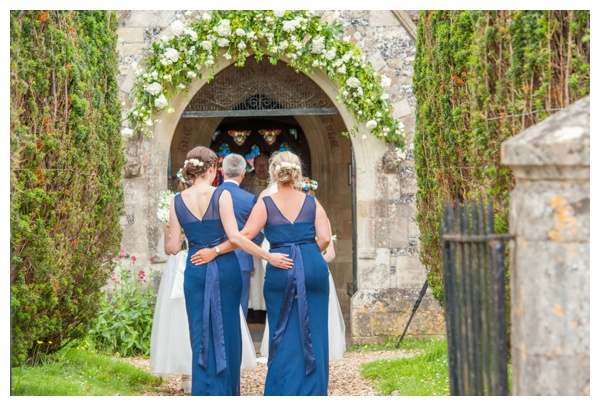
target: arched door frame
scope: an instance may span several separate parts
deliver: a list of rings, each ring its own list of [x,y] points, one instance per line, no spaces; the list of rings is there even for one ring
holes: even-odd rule
[[[368,236],[369,219],[359,217],[361,212],[371,205],[374,196],[377,196],[377,182],[372,181],[378,177],[378,166],[377,162],[387,150],[387,146],[385,142],[374,137],[350,136],[350,140],[352,145],[353,159],[355,170],[355,182],[353,193],[355,198],[352,222],[355,226],[355,248],[354,267],[361,268],[358,262],[362,252],[372,251],[376,248]],[[172,139],[179,121],[189,101],[189,95],[195,95],[207,82],[208,69],[200,77],[195,79],[188,88],[188,95],[181,93],[171,98],[168,103],[175,109],[172,113],[162,112],[158,114],[154,130],[154,141],[151,145],[152,153],[157,161],[157,167],[167,167]],[[308,75],[334,103],[346,128],[358,128],[358,134],[369,134],[364,124],[356,120],[344,105],[337,102],[338,89],[336,84],[331,81],[325,72],[316,69],[312,75]],[[306,133],[308,142],[316,148],[327,148],[326,137],[316,133]],[[166,171],[157,172],[152,194],[156,193],[167,185],[167,176]],[[217,62],[215,68],[215,75],[231,65],[231,61],[221,57]],[[327,170],[328,163],[318,159],[314,159],[312,165],[314,170]],[[360,271],[355,271],[355,284],[354,291],[361,288]],[[296,116],[301,125],[311,120],[309,116]],[[280,58],[283,62],[288,63],[286,59]]]

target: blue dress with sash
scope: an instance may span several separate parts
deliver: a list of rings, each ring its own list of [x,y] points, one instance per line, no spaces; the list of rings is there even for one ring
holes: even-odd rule
[[[329,371],[328,332],[329,270],[315,240],[316,235],[315,226],[316,203],[313,196],[305,195],[305,199],[297,218],[292,222],[284,217],[269,195],[263,198],[267,211],[267,221],[264,228],[265,237],[270,243],[270,251],[289,254],[294,261],[294,267],[289,270],[284,270],[267,264],[263,291],[267,309],[268,322],[270,327],[268,368],[264,395],[269,396],[327,396]]]
[[[216,188],[203,218],[199,220],[187,207],[180,194],[175,196],[174,204],[177,217],[188,240],[189,250],[184,277],[184,291],[192,349],[192,396],[203,396],[212,395],[221,396],[240,396],[240,372],[242,344],[240,321],[240,302],[242,290],[242,276],[236,255],[233,251],[218,256],[208,264],[194,265],[191,261],[192,255],[203,248],[216,246],[227,239],[219,214],[219,199],[223,191]]]

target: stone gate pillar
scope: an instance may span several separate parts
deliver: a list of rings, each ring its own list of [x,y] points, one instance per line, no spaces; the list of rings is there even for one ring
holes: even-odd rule
[[[590,395],[590,131],[590,100],[587,96],[502,144],[502,163],[512,170],[517,182],[510,195],[510,232],[516,237],[511,246],[511,305],[513,380],[513,395]]]

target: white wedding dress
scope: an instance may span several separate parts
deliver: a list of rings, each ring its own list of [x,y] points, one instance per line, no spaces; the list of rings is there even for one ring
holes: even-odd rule
[[[266,310],[266,305],[263,294],[263,290],[265,275],[265,263],[259,257],[253,257],[254,263],[254,271],[251,276],[250,280],[248,309],[257,310]],[[270,246],[267,240],[265,238],[261,245],[262,248],[268,251]]]
[[[152,372],[158,376],[191,375],[192,357],[192,352],[189,335],[189,326],[183,289],[183,283],[188,251],[183,250],[175,255],[170,255],[165,265],[162,275],[157,298],[151,336],[150,363]],[[242,338],[242,369],[253,369],[256,365],[256,355],[253,342],[240,304],[240,314]]]
[[[157,297],[151,336],[150,357],[150,366],[154,374],[158,376],[191,375],[191,367],[192,351],[189,336],[189,327],[183,292],[183,276],[186,265],[188,250],[182,250],[176,255],[170,255],[163,270]]]

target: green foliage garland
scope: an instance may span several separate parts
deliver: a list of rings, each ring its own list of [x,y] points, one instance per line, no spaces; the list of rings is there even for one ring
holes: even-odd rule
[[[121,107],[118,98],[116,36],[117,20],[114,13],[103,11],[26,11],[12,10],[10,14],[11,167],[10,190],[11,267],[10,272],[11,292],[12,366],[20,365],[27,361],[37,362],[35,354],[54,352],[75,338],[84,337],[91,321],[97,314],[100,295],[111,271],[111,260],[118,251],[121,238],[120,220],[124,199],[120,183],[124,157],[121,135]]]
[[[444,201],[449,200],[465,201],[469,199],[489,196],[495,204],[495,229],[497,233],[508,233],[508,196],[514,181],[509,169],[501,165],[500,156],[501,143],[548,116],[590,93],[590,11],[547,10],[541,11],[520,10],[512,11],[438,11],[421,11],[418,27],[417,52],[414,68],[414,88],[417,100],[415,144],[415,161],[419,190],[417,194],[418,217],[421,237],[421,259],[428,269],[428,279],[434,295],[443,302],[441,257],[439,233]]]
[[[310,16],[307,11],[222,10],[204,14],[201,19],[186,26],[180,21],[174,22],[171,27],[174,36],[155,41],[140,67],[136,66],[136,76],[132,93],[133,104],[126,115],[130,126],[123,129],[124,135],[132,135],[135,131],[151,137],[156,114],[161,111],[174,112],[173,108],[168,104],[171,97],[187,90],[192,81],[201,75],[201,71],[208,69],[208,82],[214,77],[214,65],[221,56],[233,60],[236,66],[244,66],[246,59],[253,53],[258,62],[265,56],[274,66],[284,55],[296,72],[313,73],[315,68],[324,70],[332,81],[340,86],[338,100],[348,108],[359,122],[364,122],[371,134],[394,145],[403,153],[405,135],[403,123],[393,118],[393,110],[384,89],[390,85],[390,79],[376,72],[359,48],[347,38],[339,39],[343,28],[338,24],[325,24],[316,16]],[[353,128],[350,132],[356,135],[359,129]]]

